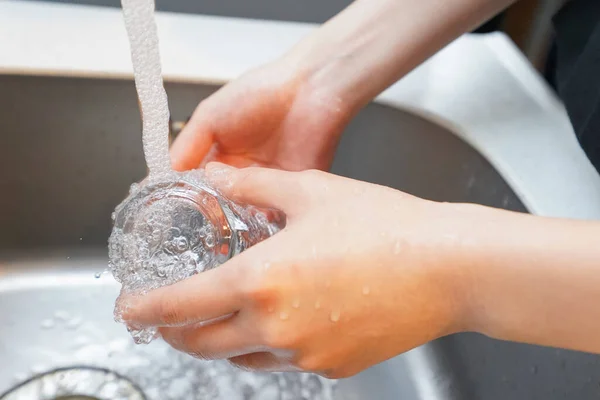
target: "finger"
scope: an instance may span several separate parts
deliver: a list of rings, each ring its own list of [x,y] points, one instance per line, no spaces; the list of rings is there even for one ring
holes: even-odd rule
[[[269,352],[258,352],[229,358],[230,363],[239,368],[250,371],[275,372],[296,372],[300,370],[292,364],[288,358],[279,356]]]
[[[194,326],[161,328],[160,332],[164,340],[176,349],[192,355],[196,357],[209,360],[230,358],[263,350],[263,347],[257,345],[256,335],[246,326],[241,325],[239,317],[235,316],[226,320],[208,325],[200,326]]]
[[[179,171],[183,171],[198,168],[209,153],[214,141],[214,129],[212,129],[208,115],[203,110],[206,103],[200,103],[190,120],[179,134],[173,143],[170,150],[172,168]]]
[[[207,178],[209,182],[229,198],[242,203],[246,203],[265,208],[275,208],[289,215],[301,211],[306,205],[309,199],[307,194],[302,186],[299,173],[273,169],[252,167],[241,169],[237,169],[221,163],[209,163],[206,168]]]
[[[242,271],[237,262],[230,262],[219,267],[188,278],[175,284],[154,290],[142,296],[124,298],[123,317],[124,321],[134,326],[180,326],[197,322],[210,320],[234,313],[240,309],[243,303],[240,287],[244,279]]]

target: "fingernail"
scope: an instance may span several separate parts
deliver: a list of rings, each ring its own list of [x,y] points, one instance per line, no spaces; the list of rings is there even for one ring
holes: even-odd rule
[[[232,185],[231,178],[232,173],[235,171],[235,168],[225,164],[216,162],[212,162],[206,165],[206,176],[209,183],[216,187],[220,189],[227,189]]]

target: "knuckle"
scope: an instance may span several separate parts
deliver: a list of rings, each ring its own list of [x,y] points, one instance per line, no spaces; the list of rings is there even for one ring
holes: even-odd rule
[[[314,179],[321,179],[328,175],[327,174],[327,173],[322,171],[319,169],[309,169],[303,172],[307,178]]]
[[[265,268],[265,265],[258,265],[253,268],[245,268],[244,276],[242,280],[240,280],[240,290],[243,300],[251,303],[251,304],[260,308],[272,305],[277,301],[279,291],[269,272],[270,264],[266,263],[269,268]]]
[[[247,274],[241,285],[239,290],[244,301],[248,301],[254,304],[259,304],[264,301],[267,294],[267,290],[264,283],[264,279],[257,273],[252,274]]]
[[[233,196],[236,197],[241,195],[248,190],[247,189],[251,187],[251,184],[249,184],[251,177],[250,172],[246,169],[242,169],[235,172],[233,187]]]
[[[232,176],[233,180],[232,191],[232,196],[237,197],[253,193],[256,189],[257,183],[261,181],[264,171],[262,171],[262,168],[256,167],[246,167],[235,171]]]
[[[162,295],[158,304],[158,312],[159,320],[162,324],[167,325],[172,325],[180,323],[181,313],[180,307],[180,302],[175,298],[166,294]]]
[[[304,371],[316,373],[328,379],[340,379],[352,376],[359,372],[359,371],[355,369],[321,354],[312,354],[299,357],[295,362],[297,367]]]
[[[215,359],[215,354],[210,347],[206,340],[199,340],[198,331],[193,329],[181,328],[170,328],[166,329],[161,329],[161,333],[163,338],[170,346],[179,351],[186,353],[195,358],[203,360],[211,360]]]
[[[303,180],[317,180],[321,179],[326,175],[323,171],[315,169],[311,169],[301,172]]]
[[[312,198],[319,197],[318,194],[320,191],[315,192],[315,187],[319,187],[326,186],[327,182],[325,179],[325,172],[318,170],[307,170],[300,173],[300,179],[298,179],[297,187],[295,189],[297,192],[297,197],[301,199],[306,202],[310,202]]]
[[[268,348],[276,350],[289,350],[298,348],[301,341],[301,339],[296,332],[292,330],[286,325],[282,324],[277,320],[272,323],[264,325],[268,326],[263,331],[261,335],[262,341]]]
[[[317,372],[323,370],[323,366],[322,362],[319,357],[313,356],[303,356],[298,358],[295,362],[296,366],[303,371],[310,372]]]

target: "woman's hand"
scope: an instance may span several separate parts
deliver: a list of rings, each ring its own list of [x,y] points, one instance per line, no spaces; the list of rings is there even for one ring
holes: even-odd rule
[[[203,358],[227,358],[241,367],[260,370],[306,370],[330,377],[345,377],[436,338],[459,331],[475,331],[500,339],[600,353],[600,223],[544,218],[465,204],[432,203],[391,189],[313,171],[289,172],[257,168],[237,169],[209,163],[207,172],[214,185],[232,199],[285,211],[289,222],[284,230],[215,269],[137,298],[129,298],[124,319],[133,325],[158,326],[164,339],[176,348]]]
[[[309,169],[329,169],[340,134],[351,116],[341,103],[340,99],[325,89],[313,87],[307,82],[302,72],[296,70],[291,62],[283,59],[251,71],[240,78],[226,85],[217,92],[199,104],[191,119],[173,144],[171,154],[173,167],[178,170],[193,169],[215,160],[239,167],[256,165],[295,171]]]
[[[395,190],[314,171],[288,172],[258,168],[236,169],[209,163],[207,173],[213,184],[234,200],[283,210],[289,219],[286,228],[275,236],[249,249],[220,267],[195,276],[172,286],[159,289],[142,297],[126,299],[129,303],[124,317],[130,324],[160,327],[161,336],[176,349],[207,359],[229,359],[238,366],[258,370],[297,370],[315,372],[328,377],[345,377],[438,337],[461,330],[465,317],[463,281],[458,280],[460,264],[454,259],[457,247],[453,234],[453,213],[446,213],[442,205],[413,197]],[[217,317],[231,316],[214,323]]]
[[[455,38],[486,20],[514,0],[427,0],[416,2],[409,0],[357,0],[321,27],[315,30],[277,61],[254,70],[227,85],[199,105],[188,124],[174,143],[171,154],[173,167],[178,170],[194,169],[210,161],[220,161],[239,167],[255,165],[294,171],[310,169],[328,169],[332,161],[336,145],[344,127],[355,114],[378,94]]]

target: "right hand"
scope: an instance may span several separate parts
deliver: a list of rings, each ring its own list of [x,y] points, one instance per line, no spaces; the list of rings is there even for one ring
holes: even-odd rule
[[[469,325],[470,280],[458,241],[447,237],[448,233],[459,234],[461,225],[471,226],[482,218],[469,218],[470,213],[456,212],[454,207],[424,200],[387,188],[316,171],[288,172],[262,168],[235,169],[224,165],[209,164],[206,169],[208,181],[226,196],[236,201],[282,210],[288,218],[285,229],[228,261],[219,267],[137,297],[124,297],[120,299],[124,320],[132,327],[158,327],[163,339],[177,349],[204,359],[228,359],[235,365],[252,370],[313,372],[332,378],[348,377],[373,365],[438,337],[462,330]]]
[[[186,170],[201,167],[210,161],[219,161],[237,167],[245,167],[255,165],[293,171],[312,169],[327,170],[331,164],[339,136],[351,116],[343,107],[341,100],[322,88],[311,86],[302,74],[297,71],[292,62],[281,60],[251,71],[228,84],[199,104],[189,122],[174,143],[171,152],[173,168],[177,170]]]

